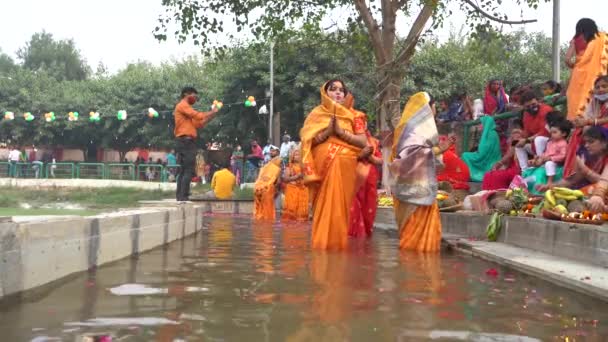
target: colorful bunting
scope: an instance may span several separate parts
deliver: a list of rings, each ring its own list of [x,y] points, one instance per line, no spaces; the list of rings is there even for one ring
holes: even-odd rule
[[[71,121],[76,121],[78,120],[79,114],[78,112],[69,112],[68,115],[68,120]]]
[[[54,112],[49,112],[44,114],[46,123],[47,122],[51,122],[55,120],[56,119],[55,114]]]
[[[156,118],[160,115],[159,114],[154,108],[150,107],[149,109],[148,107],[148,116],[151,118]]]
[[[100,120],[100,114],[98,112],[94,112],[92,110],[89,114],[89,120],[92,122],[99,122]]]
[[[125,110],[119,110],[117,114],[117,119],[121,121],[122,121],[126,120],[127,116],[127,111]]]
[[[31,112],[27,112],[23,114],[24,119],[29,122],[29,121],[33,121],[35,119],[34,115],[31,114]]]

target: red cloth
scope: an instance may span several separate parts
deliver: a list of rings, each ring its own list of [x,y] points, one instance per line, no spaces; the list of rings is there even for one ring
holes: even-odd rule
[[[566,158],[564,164],[564,178],[569,177],[574,174],[576,161],[576,154],[583,141],[582,138],[582,128],[576,128],[572,134],[568,143],[566,154]],[[600,108],[598,120],[600,118],[604,118],[608,116],[608,106],[602,105]],[[602,126],[608,129],[608,123]]]
[[[553,111],[553,108],[545,104],[541,103],[537,114],[533,115],[525,111],[523,117],[523,129],[526,137],[537,135],[549,137],[550,135],[546,128],[546,117],[549,112]]]
[[[263,153],[263,152],[262,148],[258,145],[251,147],[251,155],[259,158],[262,159],[264,158]]]
[[[468,167],[464,161],[457,156],[455,147],[453,144],[443,155],[444,169],[437,176],[437,180],[440,182],[449,182],[455,190],[469,190],[468,182],[470,179],[470,172]],[[445,137],[441,137],[440,140],[445,140]]]
[[[515,176],[520,175],[521,171],[519,166],[514,157],[507,169],[491,171],[485,174],[482,183],[482,190],[492,190],[507,189]]]
[[[494,115],[497,110],[499,106],[498,100],[496,96],[491,93],[490,88],[489,83],[486,87],[484,101],[483,99],[484,109],[484,114]],[[507,97],[503,87],[501,86],[498,92],[500,97],[502,97],[503,105],[502,111],[506,108],[506,104],[510,102]]]
[[[576,54],[577,56],[583,53],[586,49],[588,44],[583,35],[584,34],[578,34],[573,40],[573,41],[575,48]]]
[[[365,182],[358,191],[353,201],[350,212],[349,236],[356,237],[370,237],[372,234],[373,226],[376,215],[377,207],[377,192],[378,172],[375,165],[370,165],[370,169]],[[379,149],[375,149],[374,156],[382,159],[382,155]]]

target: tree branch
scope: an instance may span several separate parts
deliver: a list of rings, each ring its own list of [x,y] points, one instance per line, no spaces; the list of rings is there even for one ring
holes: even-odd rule
[[[397,8],[392,0],[382,0],[381,5],[382,3],[382,38],[384,50],[387,56],[393,56],[394,48],[396,37],[396,30],[395,26],[398,6]]]
[[[425,26],[433,14],[435,7],[435,2],[427,2],[422,9],[418,15],[411,28],[405,40],[405,45],[398,54],[394,61],[396,65],[400,65],[406,63],[413,54],[416,46],[423,31]]]
[[[511,21],[502,19],[494,16],[486,12],[479,6],[471,0],[461,0],[463,1],[470,6],[476,11],[488,19],[499,23],[513,25],[518,25],[523,24],[534,23],[538,21],[535,19],[524,20],[518,21]]]
[[[368,6],[366,5],[365,0],[354,0],[356,8],[369,32],[375,56],[379,64],[383,64],[387,59],[387,57],[383,47],[383,44],[380,30],[377,23],[372,14]]]

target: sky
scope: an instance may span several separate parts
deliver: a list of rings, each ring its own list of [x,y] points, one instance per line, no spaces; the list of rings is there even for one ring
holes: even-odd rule
[[[25,44],[34,33],[45,30],[59,39],[73,39],[89,64],[95,69],[99,62],[105,64],[111,72],[115,72],[129,63],[144,60],[157,64],[198,54],[200,50],[191,42],[180,45],[174,37],[170,36],[167,42],[157,42],[153,36],[152,32],[156,26],[156,20],[164,11],[160,0],[25,0],[15,1],[1,0],[0,5],[0,12],[3,18],[0,22],[0,49],[14,58],[17,50]],[[576,22],[583,17],[590,17],[595,20],[601,28],[608,28],[608,20],[602,20],[608,13],[608,0],[561,0],[561,41],[566,42],[572,37]],[[523,17],[537,19],[538,23],[522,26],[526,31],[533,32],[541,31],[551,36],[552,28],[552,3],[542,3],[538,10],[528,10]],[[456,13],[446,20],[443,29],[436,33],[440,40],[448,37],[451,30],[458,31],[466,21],[464,14]],[[507,6],[506,11],[510,18],[514,20],[521,17],[521,9],[513,6]],[[410,23],[401,19],[398,23],[398,33],[406,34]],[[504,27],[505,30],[519,29],[521,25],[514,28]],[[514,0],[504,0],[506,5]]]

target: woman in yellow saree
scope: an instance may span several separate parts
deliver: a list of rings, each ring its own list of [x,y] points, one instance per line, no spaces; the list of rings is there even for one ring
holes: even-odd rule
[[[271,149],[271,154],[272,158],[266,165],[261,168],[257,179],[254,185],[254,220],[274,220],[276,216],[276,212],[274,203],[277,183],[281,174],[281,160],[278,156],[278,148],[273,146]]]
[[[572,70],[570,79],[567,90],[567,102],[568,108],[567,119],[573,120],[584,114],[593,96],[594,83],[597,78],[608,73],[608,34],[599,31],[596,23],[592,20],[587,18],[583,18],[576,24],[576,33],[570,44],[569,48],[566,55],[566,63]]]
[[[330,80],[321,87],[321,104],[314,109],[308,116],[300,133],[302,144],[302,162],[304,174],[304,182],[309,188],[313,206],[312,247],[319,249],[343,249],[347,247],[348,235],[349,211],[355,194],[356,184],[362,184],[362,180],[357,179],[357,168],[359,153],[367,143],[365,133],[365,121],[352,110],[353,99],[341,80]]]
[[[406,105],[394,133],[391,161],[389,167],[391,183],[391,190],[394,196],[394,207],[397,223],[400,229],[400,248],[422,252],[435,252],[439,251],[441,239],[441,224],[439,210],[436,200],[437,188],[436,173],[438,136],[434,118],[434,109],[428,94],[421,92],[412,96]]]

